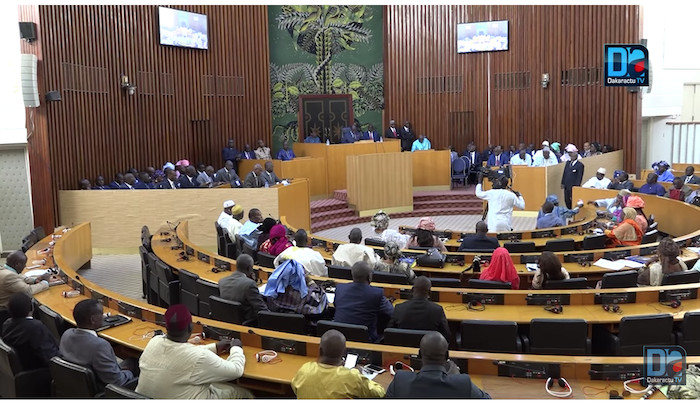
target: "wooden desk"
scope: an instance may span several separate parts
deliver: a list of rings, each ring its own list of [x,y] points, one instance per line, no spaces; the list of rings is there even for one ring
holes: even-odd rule
[[[413,183],[413,190],[450,190],[451,186],[451,158],[449,150],[424,150],[410,153],[413,167],[412,171]]]
[[[281,178],[307,178],[309,181],[309,189],[311,197],[316,199],[329,197],[326,167],[326,163],[324,158],[305,157],[299,157],[289,161],[274,160],[243,160],[239,161],[239,175],[243,180],[247,174],[252,171],[255,164],[259,164],[264,167],[265,162],[270,161],[273,163],[275,173]]]

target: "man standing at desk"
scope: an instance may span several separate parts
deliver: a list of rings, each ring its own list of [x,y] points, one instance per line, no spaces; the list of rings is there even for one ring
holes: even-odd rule
[[[518,192],[506,189],[509,179],[502,175],[493,182],[493,190],[482,191],[483,174],[479,172],[475,191],[475,195],[479,198],[488,201],[487,223],[489,228],[493,231],[500,232],[512,231],[512,215],[514,206],[522,210],[526,207],[523,197]]]
[[[396,127],[396,122],[392,119],[389,123],[389,128],[386,129],[385,134],[385,138],[397,139],[400,138],[400,133]]]
[[[370,140],[376,142],[382,141],[381,140],[381,134],[377,133],[372,124],[370,124],[369,123],[367,132],[365,132],[362,138],[362,140]]]
[[[410,151],[413,143],[415,139],[415,134],[409,121],[405,121],[400,133],[402,151]]]
[[[239,155],[239,151],[235,148],[235,144],[233,139],[229,139],[226,147],[222,149],[222,159],[224,164],[227,161],[231,161],[235,165],[237,161]]]
[[[288,161],[293,159],[296,157],[293,151],[289,147],[289,142],[285,140],[283,143],[283,149],[279,151],[277,155],[277,159],[284,161]]]
[[[566,163],[562,177],[561,184],[562,189],[564,189],[565,201],[567,208],[572,209],[572,188],[575,186],[580,186],[581,184],[584,172],[584,166],[578,159],[578,150],[575,146],[570,144],[566,149],[570,160]]]

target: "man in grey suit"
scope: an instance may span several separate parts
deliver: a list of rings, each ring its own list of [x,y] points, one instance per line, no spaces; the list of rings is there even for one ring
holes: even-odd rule
[[[81,301],[74,307],[73,314],[77,327],[65,331],[61,338],[59,348],[60,354],[64,359],[73,363],[91,368],[101,385],[112,384],[123,386],[137,379],[134,373],[138,370],[138,365],[132,365],[132,370],[120,368],[114,351],[108,341],[99,337],[95,330],[102,326],[103,320],[103,306],[96,300],[89,299]],[[128,360],[121,363],[126,366],[132,363]]]
[[[270,187],[281,182],[283,180],[278,177],[277,176],[274,171],[274,166],[272,162],[271,161],[267,161],[266,163],[265,161],[265,172],[263,173],[263,177]]]
[[[254,170],[247,174],[243,183],[243,188],[259,188],[264,186],[266,181],[262,176],[263,170],[262,166],[259,164],[255,164],[253,169]]]
[[[231,187],[238,188],[242,187],[242,182],[240,178],[234,169],[233,164],[230,160],[227,160],[223,168],[216,172],[215,177],[216,182],[230,183]]]
[[[268,311],[268,308],[260,293],[254,278],[253,261],[252,257],[246,254],[241,254],[236,261],[236,271],[230,275],[219,280],[219,291],[221,297],[228,300],[240,302],[242,305],[243,320],[246,325],[256,322],[258,311]]]

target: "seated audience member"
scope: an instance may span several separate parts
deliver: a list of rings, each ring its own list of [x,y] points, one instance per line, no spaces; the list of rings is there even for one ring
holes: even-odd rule
[[[494,237],[487,237],[488,227],[485,221],[478,221],[475,228],[476,234],[474,235],[468,235],[464,237],[462,243],[458,249],[458,251],[487,251],[491,252],[500,246],[498,239]]]
[[[510,282],[513,290],[519,289],[520,281],[519,277],[508,251],[503,247],[499,247],[494,250],[490,264],[485,270],[481,272],[479,279],[486,280],[504,282]]]
[[[237,399],[254,397],[251,392],[230,382],[243,376],[246,359],[239,339],[223,339],[215,343],[195,345],[188,342],[194,328],[191,315],[185,305],[177,304],[169,307],[165,313],[165,326],[168,334],[153,336],[144,349],[139,362],[141,374],[135,391],[155,399]],[[219,356],[229,352],[227,359]]]
[[[630,181],[627,173],[623,171],[619,175],[614,177],[611,181],[612,182],[608,185],[608,189],[621,190],[626,189],[631,191],[634,186],[633,182]]]
[[[49,284],[50,274],[48,273],[30,280],[22,278],[20,275],[26,266],[27,258],[24,252],[17,250],[7,256],[5,264],[0,270],[0,310],[6,309],[11,296],[17,293],[24,293],[33,295],[43,291],[49,288]],[[31,280],[32,284],[26,282]]]
[[[164,172],[165,180],[161,181],[158,185],[157,189],[179,189],[179,183],[176,179],[176,172],[174,169],[166,168]]]
[[[532,156],[534,162],[534,159],[542,155],[545,149],[545,148],[549,150],[550,143],[546,140],[545,140],[541,143],[542,149],[534,151],[533,155]],[[530,144],[533,148],[534,150],[534,144]]]
[[[257,250],[258,244],[258,239],[261,233],[262,232],[258,229],[263,222],[262,212],[256,208],[249,210],[248,219],[239,230],[238,233],[239,238],[248,246],[253,250]]]
[[[267,305],[271,312],[294,313],[308,315],[320,315],[325,311],[328,306],[327,294],[314,282],[306,272],[304,267],[294,259],[290,259],[285,261],[275,268],[275,269],[268,279],[263,294],[266,298]]]
[[[692,189],[684,183],[682,177],[676,177],[673,181],[673,186],[667,191],[665,196],[671,199],[676,200],[684,201],[692,191]]]
[[[362,375],[356,368],[349,369],[344,366],[344,358],[346,354],[346,337],[340,332],[332,328],[321,336],[319,351],[319,357],[317,362],[305,362],[297,372],[291,382],[291,387],[298,399],[343,399],[382,398],[385,394],[384,388],[379,384]]]
[[[188,160],[184,159],[183,160],[179,160],[175,163],[175,167],[176,175],[178,179],[183,175],[185,174],[185,171],[188,166],[190,166],[190,162]]]
[[[362,140],[370,140],[374,142],[384,141],[382,139],[382,138],[381,134],[377,132],[372,124],[368,124],[367,129],[367,130],[362,136]]]
[[[687,265],[681,260],[677,258],[681,253],[680,249],[670,237],[665,237],[659,243],[657,250],[657,255],[653,262],[648,263],[646,267],[642,268],[639,272],[637,283],[644,286],[659,286],[662,284],[663,276],[667,274],[684,271],[688,270]]]
[[[270,217],[266,217],[263,221],[259,228],[261,234],[258,236],[257,245],[258,245],[257,249],[260,250],[261,245],[267,240],[268,240],[270,235],[270,231],[273,226],[277,224],[277,221]]]
[[[527,154],[526,150],[525,148],[521,148],[518,153],[517,153],[510,158],[510,164],[513,165],[518,165],[531,166],[533,162],[531,156]]]
[[[226,231],[229,226],[230,222],[232,219],[232,209],[235,205],[235,202],[232,200],[227,200],[223,202],[223,210],[217,219],[218,224],[222,229]]]
[[[611,184],[611,180],[605,177],[606,169],[601,167],[596,172],[596,176],[591,178],[582,185],[581,186],[585,188],[606,189]]]
[[[115,176],[115,180],[110,183],[109,186],[112,189],[128,189],[124,181],[124,175],[121,173],[116,173]]]
[[[61,356],[66,360],[73,363],[91,368],[95,375],[97,381],[103,385],[112,384],[123,386],[135,380],[135,373],[131,370],[122,368],[118,363],[113,349],[108,341],[98,336],[95,330],[103,325],[103,305],[96,300],[88,299],[77,303],[72,311],[77,327],[66,330],[61,337],[59,348]],[[130,361],[126,360],[121,363],[124,367],[128,366]]]
[[[673,174],[670,170],[670,165],[665,161],[661,161],[657,163],[651,165],[655,169],[658,176],[658,182],[672,182],[674,178]]]
[[[269,310],[264,300],[259,291],[253,266],[254,262],[252,256],[245,254],[241,254],[236,260],[236,271],[226,277],[220,279],[218,283],[220,297],[228,300],[242,303],[242,314],[244,324],[251,324],[257,322],[257,312]]]
[[[139,180],[134,186],[135,189],[151,189],[155,188],[155,187],[152,182],[151,176],[146,172],[141,172],[139,175]]]
[[[407,248],[418,247],[433,247],[438,249],[443,252],[447,251],[446,247],[443,244],[438,237],[433,234],[435,227],[435,223],[431,217],[424,217],[420,219],[415,235],[411,236],[407,244]]]
[[[599,208],[605,208],[607,211],[607,215],[613,218],[616,222],[622,221],[622,210],[626,205],[628,199],[632,194],[628,189],[623,189],[619,191],[617,196],[613,198],[600,199],[593,201],[589,201],[586,203]]]
[[[96,190],[107,190],[111,189],[109,186],[105,185],[105,181],[104,177],[100,175],[96,177],[95,182],[95,186],[91,189]]]
[[[345,127],[341,129],[341,143],[354,143],[356,140],[353,133],[351,128],[349,127]]]
[[[600,144],[596,142],[592,142],[590,145],[590,156],[595,156],[600,155],[603,153],[600,151],[601,147]]]
[[[570,277],[567,271],[562,267],[561,263],[554,253],[544,250],[538,260],[538,269],[533,276],[532,285],[532,289],[543,289],[548,280],[562,280],[569,279]]]
[[[553,214],[554,206],[551,202],[546,201],[542,206],[541,210],[543,214],[537,218],[536,229],[545,228],[549,228],[561,226],[565,225],[565,223],[561,216],[554,213]]]
[[[128,190],[134,190],[135,188],[136,180],[135,176],[131,173],[126,173],[124,176],[124,185],[123,189]]]
[[[412,150],[412,152],[416,151],[427,150],[431,149],[431,144],[430,140],[427,139],[424,134],[419,134],[418,139],[416,139],[412,144],[411,152]]]
[[[358,228],[353,228],[348,235],[349,243],[339,245],[332,257],[332,264],[342,266],[350,267],[355,263],[361,261],[367,262],[373,269],[379,261],[379,258],[372,248],[366,246],[361,244],[362,240],[362,231]]]
[[[638,192],[640,193],[660,196],[664,196],[666,193],[666,189],[662,185],[658,183],[658,175],[652,172],[647,175],[646,183],[639,188]]]
[[[386,328],[395,328],[417,330],[430,330],[440,332],[446,339],[450,339],[450,332],[447,320],[442,306],[429,300],[432,285],[430,279],[424,276],[420,276],[415,279],[412,289],[412,298],[406,302],[396,305],[392,317],[388,323]]]
[[[274,164],[270,161],[265,161],[265,170],[262,174],[263,179],[267,182],[268,186],[272,186],[283,181],[275,174],[274,169]]]
[[[686,167],[685,171],[685,175],[680,178],[682,179],[684,184],[700,184],[700,177],[694,175],[694,166],[690,165]]]
[[[560,161],[562,162],[566,162],[571,161],[571,155],[568,153],[573,152],[578,153],[578,151],[577,147],[573,144],[569,143],[565,148],[565,153],[561,156]]]
[[[336,310],[334,320],[338,322],[367,326],[371,343],[380,340],[380,332],[383,333],[383,329],[378,329],[378,323],[386,323],[393,313],[393,306],[385,296],[382,288],[370,286],[373,271],[366,262],[358,262],[352,266],[352,283],[337,283],[334,304]]]
[[[627,198],[625,206],[630,207],[635,209],[636,213],[635,221],[636,221],[642,233],[646,233],[648,226],[648,221],[646,216],[643,211],[645,205],[644,201],[641,197],[637,196],[631,196]]]
[[[33,308],[32,297],[22,292],[18,292],[10,298],[7,306],[10,318],[3,323],[0,334],[3,341],[15,350],[21,364],[23,372],[41,368],[48,368],[48,363],[52,357],[59,355],[59,347],[49,330],[41,321],[32,319]]]
[[[195,180],[197,175],[196,168],[190,165],[185,168],[185,173],[179,177],[180,189],[189,188],[196,188],[197,186]]]
[[[284,141],[283,144],[283,148],[278,152],[277,157],[278,160],[286,161],[294,159],[296,157],[293,151],[290,147],[289,141]]]
[[[255,153],[250,145],[251,144],[245,144],[244,149],[240,154],[238,158],[240,160],[247,160],[256,159],[256,157]]]
[[[270,148],[265,146],[264,140],[260,139],[259,139],[257,143],[258,147],[255,150],[255,154],[257,159],[261,159],[270,160],[272,159],[270,152]]]
[[[88,179],[86,178],[82,178],[79,182],[79,190],[91,190],[92,186],[92,185]]]
[[[286,227],[280,224],[275,224],[270,230],[268,239],[263,242],[260,246],[260,251],[266,253],[277,256],[293,244],[288,240]]]
[[[579,206],[572,208],[574,209],[569,209],[564,206],[560,206],[559,203],[558,196],[553,194],[547,196],[546,201],[552,203],[554,207],[552,212],[563,219],[562,220],[566,225],[568,219],[576,215],[580,210]],[[538,220],[543,214],[542,209],[538,213]]]
[[[377,271],[393,273],[405,275],[409,283],[413,283],[415,277],[415,273],[411,268],[411,264],[402,259],[403,256],[397,243],[393,241],[386,241],[384,248],[384,256],[375,267],[376,272]]]
[[[243,186],[240,178],[234,169],[234,165],[232,161],[227,160],[223,168],[216,172],[215,177],[215,181],[217,182],[230,184],[233,187],[251,187],[249,186]]]
[[[468,146],[463,155],[469,160],[469,175],[467,179],[467,183],[476,183],[477,170],[478,172],[482,166],[482,154],[476,150],[476,146],[472,141]]]
[[[165,175],[163,171],[161,170],[155,170],[155,171],[152,177],[153,181],[154,189],[158,189],[159,188],[159,184],[164,180],[165,180]]]
[[[203,172],[199,173],[196,179],[196,186],[201,187],[205,187],[210,188],[215,186],[215,182],[218,183],[218,182],[215,178],[215,171],[212,165],[208,165]]]
[[[244,217],[244,209],[240,205],[236,204],[231,209],[231,219],[228,223],[228,227],[225,228],[227,234],[232,242],[236,242],[236,236],[242,227],[240,220]]]
[[[542,167],[555,165],[559,163],[555,154],[551,152],[549,147],[545,146],[541,151],[541,153],[536,155],[533,158],[533,162],[532,166],[538,167]]]
[[[370,225],[374,227],[375,235],[370,239],[378,239],[386,242],[390,239],[394,241],[399,245],[400,249],[405,249],[410,237],[409,235],[399,233],[398,231],[392,229],[388,229],[390,217],[384,212],[381,210],[373,216]]]
[[[317,127],[313,127],[310,132],[308,136],[305,137],[304,142],[305,143],[319,143],[321,142],[318,131],[320,130]]]
[[[318,252],[307,246],[308,244],[308,237],[306,231],[302,229],[298,229],[294,236],[295,246],[291,246],[278,254],[274,261],[274,266],[277,267],[286,260],[293,259],[295,260],[303,266],[307,272],[317,276],[327,276],[328,273],[323,256]]]
[[[506,154],[504,154],[500,145],[498,145],[493,149],[493,153],[488,157],[487,164],[488,167],[498,166],[502,166],[507,164],[510,162]]]
[[[262,166],[259,164],[255,164],[252,171],[246,175],[243,185],[244,188],[259,188],[264,187],[267,182],[262,176],[263,170]]]
[[[591,152],[591,144],[588,142],[584,142],[582,149],[582,150],[580,153],[580,157],[583,158],[589,157],[592,155]]]
[[[551,144],[550,148],[552,153],[553,153],[557,163],[558,163],[561,157],[561,144],[557,142],[555,142]]]
[[[634,208],[628,207],[623,208],[623,221],[621,222],[611,230],[605,230],[605,233],[608,238],[606,243],[606,247],[615,247],[619,245],[625,246],[641,244],[641,241],[644,234],[635,220],[637,214]]]
[[[453,361],[449,361],[449,345],[444,336],[437,332],[431,332],[421,338],[419,355],[422,361],[420,372],[414,372],[407,370],[398,370],[387,388],[386,398],[401,398],[405,399],[430,398],[490,399],[490,395],[473,384],[468,374],[461,374],[459,368]]]

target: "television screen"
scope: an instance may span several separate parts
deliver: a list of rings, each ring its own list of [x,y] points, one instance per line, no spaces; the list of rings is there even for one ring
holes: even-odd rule
[[[465,53],[491,51],[499,51],[508,50],[508,20],[494,21],[467,23],[458,24],[457,31],[457,53]]]
[[[200,14],[162,7],[159,7],[160,44],[201,49],[208,49],[207,15]]]

